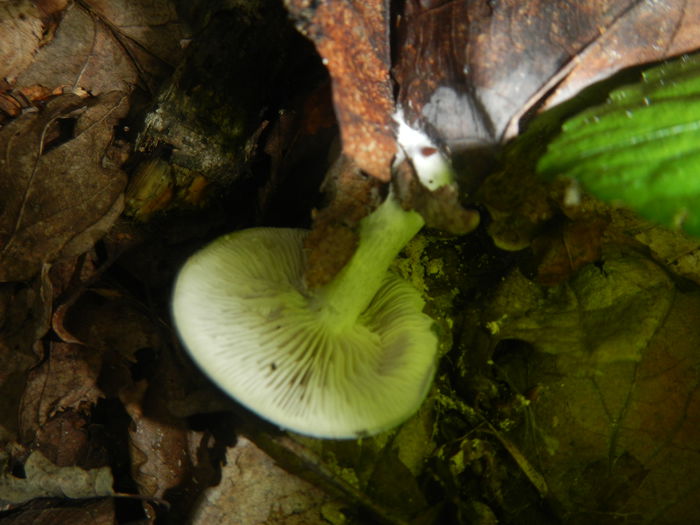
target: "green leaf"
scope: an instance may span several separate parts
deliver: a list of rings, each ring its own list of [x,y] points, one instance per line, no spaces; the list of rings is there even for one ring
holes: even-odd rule
[[[546,177],[564,176],[578,180],[590,192],[603,200],[623,203],[647,218],[668,226],[681,226],[691,234],[700,235],[700,55],[682,57],[645,71],[640,82],[611,91],[606,103],[585,110],[564,123],[561,134],[552,142],[538,164],[538,171]]]

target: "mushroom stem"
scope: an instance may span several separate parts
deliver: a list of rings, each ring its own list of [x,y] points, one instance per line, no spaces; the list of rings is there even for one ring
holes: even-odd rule
[[[354,325],[361,314],[367,309],[386,276],[387,271],[392,262],[403,248],[425,224],[420,214],[414,211],[405,211],[391,191],[385,201],[371,214],[363,219],[360,224],[358,247],[349,261],[335,278],[321,289],[314,293],[311,306],[324,315],[329,325],[339,330]]]

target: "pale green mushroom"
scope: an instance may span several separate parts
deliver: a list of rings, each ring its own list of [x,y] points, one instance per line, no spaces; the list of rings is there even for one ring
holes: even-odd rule
[[[438,340],[433,330],[433,320],[422,312],[424,302],[418,290],[387,270],[396,256],[425,223],[419,213],[403,210],[391,191],[386,201],[360,223],[358,248],[348,263],[330,283],[312,291],[305,286],[303,242],[307,232],[299,229],[253,228],[224,235],[193,255],[184,265],[177,278],[173,298],[173,314],[179,334],[197,365],[224,391],[256,414],[283,428],[307,435],[328,438],[354,438],[378,433],[400,424],[418,409],[429,390],[436,367]],[[434,184],[448,180],[449,165],[443,159],[425,176]]]

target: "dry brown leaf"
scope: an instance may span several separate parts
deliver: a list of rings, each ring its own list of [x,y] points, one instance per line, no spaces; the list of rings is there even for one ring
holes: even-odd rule
[[[320,3],[313,7],[303,0],[286,0],[285,5],[295,19],[299,30],[314,42],[329,71],[333,81],[333,99],[338,120],[340,124],[343,150],[363,171],[383,181],[388,181],[390,177],[390,164],[396,152],[396,145],[391,118],[394,107],[390,75],[390,53],[388,35],[389,11],[388,1],[380,0],[354,2],[347,0],[335,0]]]
[[[37,341],[48,331],[53,291],[48,275],[48,265],[41,274],[28,284],[8,284],[0,285],[0,361],[1,365],[0,370],[0,440],[15,440],[18,427],[17,416],[28,369],[39,360],[40,349],[35,348]]]
[[[106,467],[85,470],[78,467],[58,467],[37,451],[32,452],[25,461],[23,467],[25,477],[21,478],[15,477],[8,469],[8,454],[1,450],[0,455],[0,510],[7,505],[18,504],[37,498],[44,497],[70,498],[74,499],[85,498],[92,498],[113,495],[113,479],[110,469]]]
[[[602,217],[591,217],[575,221],[565,221],[535,238],[532,243],[532,248],[536,261],[538,282],[547,285],[557,285],[572,277],[577,271],[589,263],[598,261],[601,256],[602,233],[608,224]]]
[[[556,93],[546,101],[547,106],[562,102],[593,82],[606,77],[625,67],[656,60],[698,48],[700,44],[697,20],[700,15],[700,5],[682,0],[660,2],[614,1],[600,0],[582,3],[542,0],[488,2],[444,1],[429,2],[409,0],[399,21],[395,75],[399,88],[398,102],[404,107],[410,121],[423,120],[436,130],[454,149],[472,148],[512,138],[517,134],[519,118],[558,83],[565,79]]]
[[[333,499],[318,488],[283,470],[267,455],[246,438],[239,437],[235,446],[228,449],[219,484],[204,491],[191,519],[194,525],[226,525],[232,523],[239,525],[255,525],[263,523],[294,525],[318,525],[330,523],[324,516],[324,512],[333,512]]]
[[[28,0],[21,0],[12,2],[3,2],[0,6],[0,56],[2,60],[0,64],[0,82],[4,79],[10,83],[32,62],[34,55],[40,44],[44,24],[41,18],[41,14],[32,1]]]
[[[124,0],[116,2],[86,1],[74,3],[66,12],[56,32],[55,38],[37,53],[34,63],[17,78],[17,86],[31,86],[37,84],[50,87],[63,86],[83,89],[93,94],[98,94],[117,89],[127,91],[141,81],[151,90],[181,57],[180,40],[183,36],[183,27],[178,21],[172,4],[164,0],[145,3],[135,3]]]
[[[30,371],[23,395],[19,417],[20,437],[23,443],[39,447],[48,455],[53,450],[50,459],[60,466],[68,466],[77,464],[86,443],[85,426],[88,421],[87,417],[102,393],[97,384],[102,364],[101,356],[93,350],[79,345],[60,343],[52,343],[48,351],[45,361]],[[54,432],[56,426],[63,428],[64,434]],[[50,422],[53,428],[45,428]]]
[[[426,460],[433,450],[432,434],[434,413],[430,407],[422,410],[396,433],[385,433],[368,439],[353,441],[322,440],[291,434],[274,435],[254,425],[245,425],[244,434],[282,467],[318,487],[334,498],[336,508],[345,507],[352,513],[358,509],[378,523],[399,524],[421,522],[419,516],[430,515],[433,509],[428,508],[418,480],[426,465]]]
[[[155,0],[136,2],[132,0],[81,0],[80,4],[89,9],[92,14],[111,27],[122,45],[128,48],[128,53],[137,58],[140,68],[147,71],[160,68],[164,65],[175,66],[182,55],[181,39],[185,37],[185,23],[179,19],[175,3],[169,0]],[[162,63],[157,65],[154,60]]]
[[[47,508],[33,509],[24,509],[11,515],[3,517],[3,524],[16,525],[57,525],[61,524],[80,525],[114,525],[116,521],[114,505],[114,499],[106,498],[96,501],[81,501],[74,505],[68,506],[64,503]]]
[[[683,0],[667,0],[663,2],[627,2],[628,8],[608,26],[601,30],[601,34],[588,46],[581,50],[569,66],[566,77],[546,101],[542,109],[546,109],[570,98],[584,87],[609,76],[626,67],[652,62],[692,51],[700,47],[700,4]]]
[[[74,95],[61,96],[48,103],[45,109],[37,113],[26,113],[0,130],[0,150],[5,161],[0,168],[0,192],[4,201],[0,216],[0,281],[24,280],[37,273],[43,263],[88,249],[110,226],[121,206],[126,177],[118,168],[105,163],[105,156],[116,123],[126,110],[126,97],[122,93],[114,92],[85,101]],[[60,140],[61,125],[75,125],[69,140],[55,145],[50,139]]]
[[[159,333],[152,320],[136,302],[115,290],[104,289],[88,290],[70,304],[58,306],[53,318],[53,328],[66,341],[79,341],[94,349],[116,352],[128,361],[134,361],[136,351],[146,348],[157,348],[162,342]]]
[[[149,497],[162,498],[167,491],[186,485],[191,478],[193,463],[189,455],[189,432],[183,420],[172,415],[167,407],[167,395],[164,390],[168,385],[163,372],[159,371],[156,379],[150,382],[143,380],[124,386],[118,394],[132,421],[129,431],[129,444],[132,476],[139,488],[139,494]],[[161,361],[159,365],[168,371],[171,367]]]

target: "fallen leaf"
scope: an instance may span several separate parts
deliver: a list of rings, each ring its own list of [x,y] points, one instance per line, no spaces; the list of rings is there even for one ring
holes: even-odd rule
[[[566,77],[547,98],[542,111],[574,96],[583,88],[607,77],[627,67],[648,63],[690,52],[700,47],[700,4],[683,0],[667,0],[663,2],[626,2],[625,10],[592,42],[581,51],[569,65]]]
[[[587,264],[598,261],[601,255],[602,232],[607,225],[606,221],[598,216],[576,221],[565,221],[535,238],[531,245],[536,259],[538,282],[547,285],[556,285],[565,281]]]
[[[187,454],[187,442],[186,429],[181,425],[173,425],[172,416],[168,417],[169,421],[163,421],[162,414],[152,414],[144,412],[144,399],[148,386],[147,382],[142,381],[122,391],[121,398],[126,410],[133,422],[129,432],[132,467],[132,476],[139,488],[139,493],[147,497],[162,498],[167,490],[171,489],[185,482],[189,473],[190,466]]]
[[[109,29],[127,54],[133,60],[141,73],[148,73],[157,79],[177,65],[183,54],[182,39],[187,36],[186,21],[178,18],[177,4],[167,0],[153,0],[146,2],[135,2],[127,0],[80,0],[78,3],[100,22]]]
[[[113,479],[109,467],[85,470],[78,467],[58,467],[47,459],[39,452],[35,451],[30,454],[23,465],[24,477],[20,478],[14,476],[8,469],[8,456],[3,450],[0,454],[0,506],[15,505],[37,498],[44,497],[70,498],[74,499],[107,496],[115,494],[112,489]]]
[[[43,263],[84,250],[110,227],[122,205],[122,192],[126,182],[125,175],[117,168],[104,163],[105,153],[112,137],[113,127],[126,109],[126,97],[123,93],[114,92],[85,101],[74,95],[61,96],[49,102],[44,110],[37,113],[27,113],[8,124],[0,132],[0,150],[6,160],[0,168],[0,191],[3,201],[3,208],[0,214],[0,281],[24,280],[36,274]],[[74,126],[72,136],[63,143],[47,143],[47,138],[63,125]]]
[[[345,514],[369,516],[380,523],[401,524],[415,520],[420,523],[420,516],[431,512],[420,486],[421,475],[426,471],[426,463],[435,446],[432,439],[432,432],[434,421],[433,409],[429,406],[422,409],[399,430],[387,432],[368,439],[352,441],[321,440],[292,434],[276,435],[245,422],[242,433],[248,437],[283,468],[321,489],[334,499],[336,508],[345,508]]]
[[[20,438],[25,445],[32,445],[46,450],[53,449],[62,456],[59,460],[57,455],[49,458],[60,466],[76,464],[83,453],[83,447],[87,446],[84,427],[88,422],[88,416],[96,402],[103,395],[97,384],[102,364],[101,356],[95,350],[79,345],[56,342],[50,345],[46,359],[38,366],[30,371],[22,398],[21,409],[19,417]],[[56,436],[52,430],[46,428],[49,423],[63,427],[64,434]],[[52,441],[51,436],[57,437],[59,441]]]
[[[100,289],[87,290],[64,308],[59,306],[53,318],[53,328],[68,342],[80,342],[98,351],[106,352],[110,351],[118,353],[127,361],[133,362],[137,351],[147,348],[156,348],[163,342],[153,320],[138,303],[128,296],[117,291],[104,288]]]
[[[191,518],[191,523],[198,525],[225,525],[233,522],[239,525],[256,525],[262,523],[282,523],[286,525],[318,525],[330,523],[324,518],[324,513],[333,510],[333,500],[320,489],[283,470],[271,458],[245,437],[239,437],[235,445],[227,450],[225,464],[222,468],[220,481],[218,485],[205,490]]]
[[[314,227],[305,240],[304,245],[307,255],[307,267],[304,277],[306,283],[312,288],[317,288],[331,281],[353,254],[358,242],[357,223],[377,205],[378,187],[377,181],[362,176],[357,165],[347,156],[341,155],[329,170],[324,184],[330,194],[331,203],[323,209],[314,213]],[[375,191],[367,191],[373,187]]]
[[[663,325],[674,297],[674,288],[666,272],[653,261],[631,254],[623,255],[605,254],[601,265],[589,264],[583,268],[567,282],[551,288],[542,287],[530,282],[517,269],[504,281],[489,307],[485,319],[490,332],[499,339],[518,339],[530,343],[539,351],[566,356],[583,367],[628,360],[638,361],[649,342]]]
[[[4,58],[0,64],[0,80],[7,79],[11,83],[32,61],[40,43],[44,25],[39,11],[30,0],[23,0],[16,2],[3,2],[0,6],[0,56]]]
[[[17,418],[21,398],[26,380],[27,371],[39,361],[40,357],[36,342],[45,335],[49,328],[49,318],[51,314],[51,302],[53,298],[53,288],[48,276],[49,266],[44,266],[43,271],[29,283],[0,285],[0,362],[2,366],[0,370],[0,440],[12,441],[17,438],[18,425]]]
[[[165,74],[170,72],[181,56],[180,39],[184,37],[183,25],[178,22],[173,4],[164,0],[137,4],[128,1],[104,2],[84,0],[73,4],[65,13],[56,31],[55,38],[38,52],[33,63],[17,78],[16,85],[21,86],[41,85],[50,87],[63,86],[73,89],[81,88],[95,95],[114,90],[130,91],[132,87],[141,81],[149,89],[155,89]]]
[[[203,481],[194,474],[199,461],[196,450],[190,448],[194,432],[188,429],[184,419],[172,414],[167,401],[182,397],[185,380],[182,374],[186,373],[175,364],[169,349],[164,348],[157,356],[157,366],[152,366],[151,370],[141,374],[144,378],[123,385],[119,392],[119,398],[132,422],[128,431],[132,478],[137,485],[141,495],[151,498],[164,498],[167,492],[169,498],[173,498],[172,505],[177,509],[183,509],[204,488]]]
[[[560,0],[554,2],[541,0],[486,2],[411,0],[406,3],[398,22],[398,33],[394,74],[399,87],[398,102],[404,109],[409,122],[421,121],[434,130],[456,151],[476,148],[510,139],[517,135],[520,118],[535,104],[544,102],[544,108],[563,102],[591,83],[609,76],[625,67],[661,59],[700,47],[700,35],[693,21],[700,17],[700,6],[681,0],[662,2],[637,2],[633,0],[603,1],[576,3]],[[552,96],[547,93],[558,84],[560,89]]]
[[[550,491],[570,523],[616,523],[621,515],[633,521],[662,524],[693,523],[697,517],[697,499],[700,494],[700,449],[698,445],[700,434],[700,380],[697,351],[700,341],[697,319],[700,308],[700,296],[696,293],[688,294],[678,293],[663,323],[635,361],[601,363],[593,371],[584,369],[563,355],[535,354],[506,368],[511,377],[523,376],[523,370],[527,370],[528,385],[537,384],[539,393],[532,405],[526,450],[531,460],[546,478]]]
[[[637,227],[636,239],[650,248],[652,254],[658,261],[678,275],[700,284],[700,241],[683,234],[678,231],[673,231],[656,225],[642,224]]]
[[[3,523],[13,525],[55,525],[60,524],[83,525],[113,525],[116,521],[114,503],[113,498],[107,498],[96,501],[81,501],[67,507],[65,502],[48,508],[32,509],[23,509],[10,515],[3,516]]]

